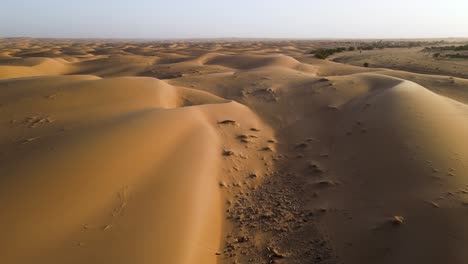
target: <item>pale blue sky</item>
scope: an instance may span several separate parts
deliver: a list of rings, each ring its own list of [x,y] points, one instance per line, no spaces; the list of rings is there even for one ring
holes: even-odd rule
[[[25,36],[30,37],[149,38],[200,38],[223,37],[265,37],[288,38],[389,38],[444,37],[468,37],[468,0],[321,0],[189,0],[59,0],[0,0],[0,37]]]

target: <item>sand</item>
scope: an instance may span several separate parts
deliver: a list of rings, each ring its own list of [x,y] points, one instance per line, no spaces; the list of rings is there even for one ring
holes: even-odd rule
[[[468,132],[468,72],[462,61],[435,60],[420,53],[420,48],[396,49],[341,53],[326,60],[315,59],[308,51],[326,44],[314,41],[221,41],[139,42],[134,41],[3,39],[0,43],[0,204],[3,210],[0,219],[0,263],[9,263],[287,263],[464,263],[468,256],[464,247],[468,240],[468,174],[468,143],[463,139]],[[371,68],[361,67],[363,61],[369,61]]]

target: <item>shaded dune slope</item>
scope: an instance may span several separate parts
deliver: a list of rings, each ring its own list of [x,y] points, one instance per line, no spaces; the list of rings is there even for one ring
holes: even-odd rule
[[[330,173],[332,177],[342,182],[338,191],[327,194],[325,199],[316,202],[315,206],[322,206],[336,209],[322,219],[322,225],[331,238],[339,256],[348,263],[440,263],[444,262],[461,263],[467,256],[464,249],[464,243],[468,238],[468,232],[464,226],[467,220],[465,205],[468,180],[464,177],[468,160],[468,147],[462,139],[468,132],[468,106],[436,94],[415,83],[399,79],[376,75],[365,74],[358,77],[368,84],[368,92],[350,101],[341,107],[342,115],[339,121],[330,153],[332,157],[330,166],[334,168]],[[402,216],[405,220],[402,226],[391,225],[392,216]]]

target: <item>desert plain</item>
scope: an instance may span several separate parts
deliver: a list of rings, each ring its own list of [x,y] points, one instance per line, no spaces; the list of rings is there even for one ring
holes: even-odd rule
[[[468,52],[462,47],[468,43],[465,39],[431,40],[257,40],[253,39],[177,40],[172,41],[4,38],[0,43],[0,263],[36,264],[225,263],[296,263],[347,264],[388,263],[463,264],[468,260],[468,110]]]

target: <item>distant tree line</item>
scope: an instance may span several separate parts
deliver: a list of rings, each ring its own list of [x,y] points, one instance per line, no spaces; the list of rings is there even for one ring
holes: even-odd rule
[[[468,44],[460,46],[450,45],[452,46],[438,46],[427,47],[422,51],[429,51],[427,52],[436,51],[467,51],[468,49]]]
[[[462,45],[454,46],[456,45],[446,46],[435,46],[427,47],[423,49],[423,52],[433,52],[432,56],[435,58],[445,57],[446,58],[457,58],[466,59],[468,58],[468,54],[465,53],[465,54],[458,52],[454,54],[449,53],[447,52],[458,51],[468,51],[468,44],[464,44],[466,45]]]
[[[344,42],[342,43],[348,47],[322,48],[310,51],[310,54],[314,54],[317,58],[321,59],[325,59],[333,54],[338,53],[345,51],[353,51],[358,50],[365,51],[377,49],[392,48],[406,48],[419,47],[427,45],[435,45],[444,43],[444,41],[434,41],[430,42],[418,41],[386,41],[380,40],[382,41],[368,42]]]

